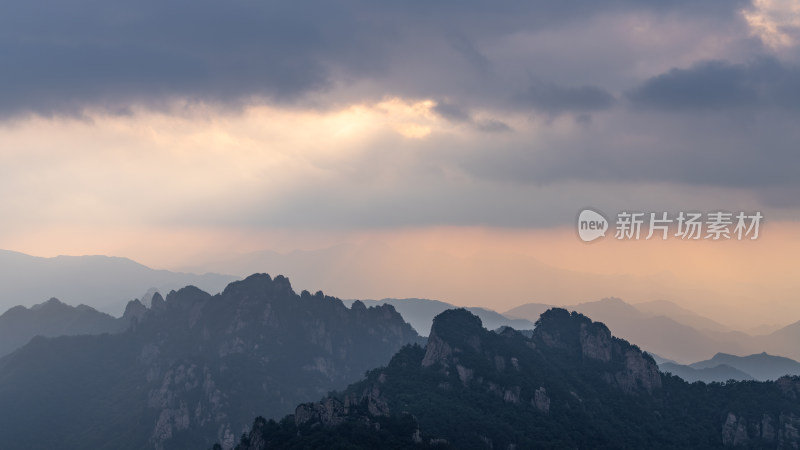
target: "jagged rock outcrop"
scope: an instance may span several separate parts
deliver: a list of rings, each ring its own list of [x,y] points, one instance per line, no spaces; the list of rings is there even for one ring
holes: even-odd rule
[[[589,318],[574,312],[570,313],[563,309],[555,308],[544,313],[533,333],[532,340],[540,345],[573,352],[577,358],[578,351],[581,357],[607,364],[602,376],[606,381],[617,386],[623,391],[630,394],[640,389],[649,392],[662,387],[660,372],[653,358],[626,341],[613,337],[609,329],[602,323],[592,322]],[[618,370],[612,369],[621,366]]]
[[[800,413],[782,411],[777,414],[773,411],[766,410],[760,414],[751,411],[746,413],[729,411],[721,428],[722,443],[727,447],[762,447],[767,446],[780,449],[800,448]],[[775,381],[774,385],[782,396],[792,401],[796,401],[800,392],[800,377],[785,376]]]
[[[443,340],[436,334],[435,330],[432,329],[427,341],[426,352],[425,356],[422,362],[422,367],[429,367],[437,363],[442,365],[445,369],[449,367],[450,361],[453,354],[453,350],[448,343]]]
[[[662,386],[660,373],[655,362],[652,358],[638,350],[630,348],[624,351],[624,368],[614,374],[614,380],[619,387],[627,393],[631,393],[640,388],[650,392]]]
[[[344,422],[345,416],[347,412],[343,402],[334,398],[328,398],[324,400],[316,403],[301,404],[296,408],[294,416],[295,423],[298,425],[319,424],[325,426],[333,426]]]
[[[536,408],[543,413],[548,414],[550,407],[550,400],[544,387],[540,387],[535,391],[534,396],[533,403]]]
[[[388,416],[390,412],[387,402],[383,399],[379,386],[373,386],[364,390],[361,394],[351,393],[345,396],[343,400],[331,397],[326,398],[318,402],[302,404],[295,409],[294,421],[297,426],[334,426],[342,423],[351,415],[356,414],[360,411],[364,413],[360,416],[363,423],[370,423],[370,418]]]
[[[166,302],[162,295],[158,292],[155,292],[151,298],[150,305],[150,311],[153,313],[158,314],[166,309]]]
[[[133,325],[141,321],[147,313],[148,309],[140,300],[136,299],[129,302],[128,303],[122,317],[124,320]]]
[[[581,323],[580,330],[580,339],[582,354],[586,357],[596,359],[603,362],[609,362],[612,358],[612,339],[610,331],[602,324],[592,323],[594,324]]]
[[[766,446],[771,448],[784,449],[793,449],[800,448],[800,415],[780,413],[777,417],[767,413],[762,414],[760,418],[756,417],[749,419],[742,415],[737,415],[729,411],[721,430],[722,442],[724,446],[729,447],[762,448]]]

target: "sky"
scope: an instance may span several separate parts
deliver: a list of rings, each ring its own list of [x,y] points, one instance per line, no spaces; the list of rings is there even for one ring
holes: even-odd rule
[[[633,303],[664,298],[740,326],[800,320],[795,256],[800,248],[800,126],[800,2],[788,0],[531,1],[379,2],[337,0],[299,2],[243,1],[8,0],[0,19],[0,185],[6,194],[1,197],[0,248],[41,256],[99,254],[129,257],[154,268],[245,274],[258,271],[287,273],[297,289],[321,290],[345,298],[431,297],[463,305],[482,305],[503,311],[526,302],[569,304],[615,295]],[[602,212],[612,221],[618,212],[759,211],[765,219],[755,241],[619,241],[610,236],[589,244],[577,239],[576,216],[586,206]]]

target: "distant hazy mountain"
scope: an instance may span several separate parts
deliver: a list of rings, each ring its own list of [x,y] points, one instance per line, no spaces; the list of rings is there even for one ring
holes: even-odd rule
[[[534,322],[547,310],[556,307],[555,305],[540,303],[529,303],[521,305],[503,313],[505,316],[516,318],[523,318],[528,320]],[[566,306],[563,308],[570,310],[575,310],[574,307]]]
[[[702,381],[706,383],[717,382],[725,382],[729,380],[743,381],[755,379],[750,375],[726,364],[722,364],[701,368],[695,368],[690,366],[667,362],[659,364],[659,371],[677,376],[690,383],[698,381]]]
[[[726,332],[731,331],[729,328],[711,319],[700,315],[669,301],[663,300],[653,301],[633,304],[632,306],[643,313],[653,316],[664,316],[684,325],[690,326],[696,329],[713,331],[718,332]]]
[[[570,310],[604,313],[604,309],[611,307],[620,307],[623,303],[626,307],[632,307],[643,316],[650,317],[665,316],[676,322],[701,330],[706,330],[716,332],[730,332],[729,328],[709,318],[700,315],[669,301],[661,300],[633,304],[629,304],[617,298],[608,298],[593,302],[589,302],[563,307]],[[548,304],[528,303],[503,313],[508,316],[528,318],[537,317],[546,310],[555,306]]]
[[[151,269],[126,258],[99,256],[61,256],[50,258],[35,257],[12,251],[0,250],[0,310],[5,310],[16,305],[33,305],[47,298],[56,297],[69,304],[84,304],[116,316],[121,315],[126,303],[149,288],[155,288],[164,292],[190,285],[214,293],[221,291],[226,285],[239,277],[215,274],[198,275]]]
[[[782,328],[770,334],[762,336],[758,336],[754,339],[758,348],[754,348],[754,352],[758,352],[765,351],[772,354],[788,357],[796,360],[800,360],[800,331],[800,321]]]
[[[453,305],[442,301],[414,298],[397,299],[388,298],[380,300],[362,300],[366,306],[376,306],[384,304],[391,304],[419,334],[425,336],[430,329],[434,317],[445,310],[457,308]],[[507,317],[492,310],[478,307],[467,307],[466,309],[479,317],[488,329],[495,329],[506,326],[519,330],[531,329],[535,326],[531,321],[524,319],[516,319]],[[353,299],[344,303],[352,303]]]
[[[796,448],[800,443],[800,402],[800,378],[785,377],[778,381],[701,385],[688,384],[679,378],[659,373],[652,358],[627,341],[612,337],[608,327],[579,314],[557,309],[546,311],[530,338],[509,328],[498,334],[482,328],[479,318],[462,309],[445,311],[435,318],[426,348],[408,345],[395,354],[388,366],[369,371],[363,380],[313,403],[300,404],[293,414],[278,422],[257,418],[251,431],[242,438],[237,450],[264,450],[274,448],[346,448],[350,449],[403,448],[473,449],[592,448],[671,449],[680,448]]]
[[[749,334],[756,336],[761,335],[766,335],[774,332],[784,327],[777,324],[761,324],[756,326],[741,330]]]
[[[770,355],[766,353],[755,354],[747,356],[738,356],[722,353],[717,353],[714,357],[708,360],[697,362],[690,365],[694,369],[703,369],[713,367],[722,364],[735,368],[743,372],[750,374],[753,378],[761,381],[774,380],[786,375],[800,375],[800,362],[784,357]]]
[[[671,361],[658,362],[660,370],[680,377],[689,382],[699,381],[710,382],[714,381],[723,382],[731,379],[740,381],[747,380],[757,380],[762,381],[775,380],[787,375],[800,375],[800,363],[792,359],[763,353],[746,356],[739,356],[722,353],[718,353],[710,359],[686,365],[681,365]]]
[[[700,330],[667,316],[651,314],[658,312],[670,312],[683,314],[684,310],[676,305],[670,306],[665,302],[647,303],[644,307],[648,312],[641,311],[634,305],[629,304],[617,298],[608,298],[597,301],[577,304],[564,308],[579,312],[607,324],[614,331],[616,336],[635,342],[645,350],[659,354],[664,358],[684,362],[696,361],[707,358],[720,351],[743,354],[751,350],[751,336],[742,333],[728,331]],[[505,315],[533,320],[536,314],[550,306],[534,303],[521,306],[506,312]],[[697,316],[691,321],[696,323],[715,323],[711,320]],[[683,316],[684,322],[690,320]]]
[[[228,285],[222,293],[212,296],[192,286],[168,293],[166,299],[155,292],[148,310],[141,301],[130,301],[124,317],[132,323],[127,331],[117,334],[36,339],[0,360],[0,444],[2,448],[78,449],[97,448],[132,449],[208,449],[216,440],[232,444],[259,413],[276,418],[292,410],[297,403],[317,399],[332,389],[341,388],[361,377],[367,369],[385,364],[404,344],[424,342],[390,305],[369,308],[357,301],[348,309],[340,300],[321,294],[295,293],[286,277],[261,274]]]
[[[0,357],[7,354],[27,343],[32,338],[37,335],[51,337],[66,335],[113,333],[123,331],[127,326],[127,321],[110,316],[85,305],[75,307],[64,304],[54,297],[46,302],[28,308],[21,306],[13,307],[0,316]]]
[[[652,352],[648,352],[653,358],[658,365],[660,365],[666,363],[670,363],[677,364],[675,361],[665,358],[662,357],[657,354]]]
[[[635,342],[643,348],[673,362],[678,361],[684,363],[708,359],[718,353],[745,355],[764,352],[800,360],[800,321],[764,335],[753,335],[728,329],[714,320],[694,313],[671,302],[663,301],[629,304],[617,298],[608,298],[597,301],[582,303],[564,307],[584,314],[608,324],[619,337]],[[523,318],[533,321],[551,305],[530,302],[503,313],[508,317]],[[742,371],[758,379],[765,379],[747,370]]]

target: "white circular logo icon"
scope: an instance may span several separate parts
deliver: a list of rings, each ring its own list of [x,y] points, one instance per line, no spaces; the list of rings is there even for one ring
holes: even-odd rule
[[[585,242],[590,242],[605,236],[607,230],[609,225],[607,219],[599,212],[587,208],[581,211],[578,216],[577,226],[580,239]]]

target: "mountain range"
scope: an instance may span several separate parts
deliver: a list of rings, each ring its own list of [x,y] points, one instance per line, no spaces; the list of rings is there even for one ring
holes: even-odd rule
[[[774,382],[687,383],[680,378],[660,373],[653,358],[625,340],[614,338],[606,326],[581,314],[555,308],[542,313],[530,338],[507,327],[499,333],[484,329],[479,318],[463,309],[446,311],[435,317],[426,347],[414,345],[403,347],[386,366],[369,371],[364,379],[339,392],[331,393],[318,402],[298,404],[293,414],[278,421],[257,418],[250,432],[240,440],[237,450],[261,450],[271,448],[442,448],[465,449],[575,448],[796,448],[800,443],[800,377],[783,377]]]
[[[216,254],[183,267],[183,271],[243,274],[264,271],[284,274],[300,285],[309,286],[353,298],[433,298],[463,305],[483,306],[502,312],[522,303],[537,300],[557,306],[573,305],[580,299],[592,300],[608,296],[616,296],[633,302],[668,299],[734,329],[749,332],[757,327],[762,335],[774,331],[773,324],[786,325],[785,317],[800,319],[800,308],[788,303],[781,308],[764,308],[762,299],[770,291],[740,280],[729,280],[740,288],[732,299],[732,284],[721,290],[707,285],[702,288],[675,282],[674,277],[664,272],[641,276],[602,274],[595,270],[567,270],[546,254],[522,254],[505,246],[483,248],[474,252],[447,251],[436,245],[421,245],[416,241],[393,242],[374,237],[360,242],[344,243],[323,248],[306,248],[288,252],[264,251],[241,253]],[[442,237],[444,241],[450,240],[446,233]]]
[[[124,310],[126,302],[148,289],[156,289],[164,293],[188,285],[194,285],[207,292],[218,292],[237,277],[217,274],[198,275],[151,269],[128,259],[100,256],[62,256],[51,258],[41,258],[8,251],[0,251],[0,282],[4,288],[0,294],[0,311],[16,305],[31,306],[54,296],[71,305],[82,304],[119,317]],[[617,335],[638,344],[648,351],[683,364],[708,359],[719,352],[737,355],[757,354],[763,352],[800,360],[800,321],[767,334],[754,335],[730,329],[713,318],[706,317],[666,300],[631,304],[618,299],[608,299],[565,306],[608,324]],[[434,300],[414,299],[385,299],[377,302],[365,301],[370,304],[392,303],[421,335],[427,333],[433,316],[454,305]],[[520,306],[501,314],[486,308],[471,308],[488,327],[511,326],[517,329],[529,328],[542,312],[554,305],[543,303],[532,303]],[[41,331],[37,333],[49,336],[62,333]],[[300,257],[297,263],[308,260],[307,255]],[[6,352],[18,344],[4,346]],[[325,258],[315,266],[324,267]]]
[[[172,449],[207,448],[217,441],[231,448],[240,434],[248,428],[255,414],[278,417],[292,411],[297,403],[315,399],[333,389],[340,389],[362,376],[366,370],[386,364],[403,345],[425,343],[390,305],[370,307],[355,301],[350,309],[336,298],[304,291],[297,295],[286,277],[257,274],[228,285],[222,293],[213,296],[193,286],[170,292],[165,298],[154,292],[149,308],[137,299],[128,303],[123,318],[131,325],[125,332],[110,334],[33,338],[27,345],[0,359],[0,440],[3,448],[25,449],[58,448]]]
[[[703,381],[707,382],[716,381],[724,382],[730,379],[739,380],[757,380],[761,381],[774,380],[786,375],[800,375],[800,362],[784,357],[770,355],[762,351],[763,353],[746,356],[739,356],[722,353],[718,353],[710,359],[683,366],[668,362],[659,364],[661,371],[669,371],[688,381]]]
[[[54,297],[47,301],[28,308],[21,306],[13,307],[0,316],[0,357],[5,355],[22,346],[35,336],[42,336],[51,337],[87,334],[119,333],[128,327],[127,319],[115,318],[85,305],[75,307],[67,305]]]
[[[714,366],[702,368],[695,368],[690,365],[683,365],[671,362],[666,362],[658,365],[660,371],[677,376],[686,381],[691,383],[700,381],[706,383],[719,382],[721,383],[729,380],[744,381],[755,380],[752,376],[738,369],[727,364],[719,364]]]
[[[685,364],[708,359],[718,353],[745,355],[766,352],[800,360],[800,348],[794,344],[800,341],[800,322],[785,327],[766,335],[754,335],[730,329],[721,323],[665,300],[631,304],[617,298],[606,298],[596,301],[580,303],[563,308],[579,312],[609,325],[619,337],[635,342],[647,351],[673,361]],[[422,336],[430,327],[433,317],[447,309],[457,308],[452,304],[436,300],[411,298],[405,299],[362,300],[367,304],[373,305],[391,303]],[[543,312],[556,306],[543,303],[529,303],[501,313],[485,308],[466,308],[482,319],[487,328],[494,329],[504,326],[509,326],[518,330],[530,329]],[[731,372],[735,379],[747,379],[747,377]]]
[[[708,359],[718,353],[745,355],[764,352],[800,360],[800,347],[794,343],[800,342],[800,321],[766,335],[755,336],[739,331],[733,331],[712,320],[665,301],[636,304],[629,304],[617,298],[606,298],[598,301],[582,303],[563,307],[581,313],[607,324],[614,331],[615,335],[636,343],[644,349],[668,359],[683,363]],[[553,305],[532,303],[519,306],[504,313],[508,317],[533,320]]]
[[[155,288],[164,293],[190,284],[212,293],[220,292],[227,284],[239,278],[234,276],[215,274],[200,275],[152,269],[126,258],[102,256],[60,256],[49,258],[37,257],[6,250],[0,250],[0,311],[19,305],[30,306],[55,296],[70,305],[84,304],[104,312],[117,316],[121,315],[128,301],[135,298],[149,288]]]
[[[397,299],[388,298],[380,300],[361,300],[365,305],[372,306],[391,304],[420,335],[427,335],[430,329],[435,316],[448,309],[454,309],[458,307],[449,303],[436,300],[413,298]],[[495,329],[507,326],[519,330],[533,329],[534,324],[531,320],[510,318],[493,310],[477,307],[467,307],[466,309],[480,318],[488,329]],[[345,301],[346,305],[354,301]]]
[[[782,375],[798,373],[798,362],[764,353],[741,357],[722,352],[687,366],[652,356],[613,334],[605,324],[559,308],[546,308],[533,323],[480,308],[456,309],[446,303],[420,299],[385,299],[381,301],[344,301],[318,293],[295,293],[286,277],[258,274],[231,283],[216,296],[190,285],[164,296],[152,289],[139,300],[129,301],[120,319],[82,305],[73,308],[55,299],[28,308],[17,306],[0,316],[0,333],[28,333],[16,339],[30,341],[0,359],[0,426],[3,448],[142,448],[163,449],[208,448],[216,441],[225,449],[348,447],[436,448],[617,447],[651,448],[743,446],[781,448],[798,444],[800,379]],[[636,329],[630,322],[655,314],[675,314],[685,322],[714,327],[714,322],[661,302],[638,308],[614,298],[579,305],[582,310],[613,317],[630,330]],[[398,312],[400,308],[419,329],[430,323],[427,341]],[[792,337],[785,329],[757,339]],[[670,317],[656,316],[663,322],[695,329]],[[686,384],[693,379],[720,382]],[[702,332],[726,334],[724,328]]]
[[[775,379],[782,375],[798,373],[795,360],[761,353],[747,357],[758,361],[754,364],[743,364],[736,358],[745,358],[714,350],[732,351],[743,354],[768,348],[794,352],[792,326],[770,335],[756,336],[730,331],[724,325],[667,301],[630,304],[614,297],[575,305],[569,309],[581,311],[590,316],[602,318],[615,326],[615,332],[623,337],[645,343],[643,347],[657,359],[660,368],[690,381],[762,380]],[[0,316],[0,357],[24,344],[35,335],[52,336],[117,332],[124,330],[129,321],[114,318],[85,305],[72,307],[54,299],[27,309],[18,305]],[[361,300],[367,306],[390,304],[422,335],[427,333],[435,316],[445,310],[457,307],[445,302],[417,298]],[[530,330],[534,326],[531,320],[514,318],[522,315],[530,317],[551,307],[546,304],[527,304],[502,314],[485,308],[472,307],[466,309],[479,316],[487,328],[495,329],[507,326],[520,330]],[[158,290],[152,287],[141,298],[141,302],[149,308],[151,298]],[[682,364],[660,354],[684,361],[696,360],[705,357],[704,361]],[[350,306],[356,300],[344,300],[344,304]],[[727,354],[726,361],[718,360]],[[718,356],[707,358],[712,353]]]

